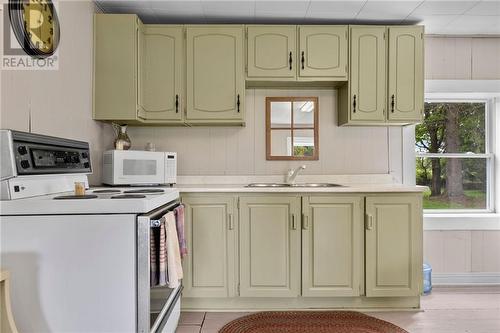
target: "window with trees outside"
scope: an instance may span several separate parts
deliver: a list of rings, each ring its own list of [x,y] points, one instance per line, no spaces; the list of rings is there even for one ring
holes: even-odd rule
[[[454,210],[467,211],[490,210],[490,179],[492,175],[492,155],[489,151],[488,136],[488,101],[441,101],[427,100],[424,109],[424,118],[422,123],[416,126],[415,134],[416,148],[416,184],[428,186],[429,190],[424,193],[424,209],[436,211],[441,210]]]

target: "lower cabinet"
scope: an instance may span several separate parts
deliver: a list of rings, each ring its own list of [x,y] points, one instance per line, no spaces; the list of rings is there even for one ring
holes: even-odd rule
[[[300,295],[300,211],[301,207],[300,196],[262,196],[248,197],[240,197],[240,297],[296,297]]]
[[[421,199],[416,196],[366,196],[366,229],[365,233],[366,263],[366,296],[370,297],[399,296],[416,296],[420,294],[422,281],[422,208]]]
[[[237,215],[234,210],[236,197],[212,195],[208,196],[187,195],[182,197],[182,201],[185,205],[185,233],[188,249],[188,254],[183,260],[184,277],[183,282],[183,297],[232,297],[236,295],[237,253]]]
[[[363,196],[358,196],[312,196],[303,198],[302,249],[302,296],[324,297],[347,296],[358,296],[362,293],[363,251]]]

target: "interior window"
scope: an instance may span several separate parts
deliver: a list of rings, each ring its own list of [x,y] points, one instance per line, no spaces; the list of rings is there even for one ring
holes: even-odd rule
[[[318,160],[319,156],[318,127],[318,97],[266,97],[266,156],[267,160]]]

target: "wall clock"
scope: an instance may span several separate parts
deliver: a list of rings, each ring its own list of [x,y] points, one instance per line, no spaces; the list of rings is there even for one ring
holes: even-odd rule
[[[57,13],[51,0],[9,0],[9,16],[12,28],[17,40],[25,52],[29,55],[36,58],[43,58],[53,55],[58,46],[60,37],[60,28]]]

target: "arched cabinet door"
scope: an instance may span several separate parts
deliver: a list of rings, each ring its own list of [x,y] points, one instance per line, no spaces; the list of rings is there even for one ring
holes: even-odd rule
[[[347,66],[348,42],[348,30],[347,26],[299,26],[299,44],[298,65],[300,78],[322,78],[330,80],[347,80],[348,69]]]
[[[183,53],[183,30],[182,26],[154,26],[150,25],[146,26],[141,25],[138,34],[138,117],[147,120],[182,120],[183,82],[183,70],[184,66]]]
[[[296,75],[297,58],[296,49],[296,26],[279,25],[271,26],[247,26],[247,64],[248,78],[268,78],[295,79]]]
[[[365,122],[385,122],[386,94],[386,43],[385,39],[386,31],[386,27],[362,26],[353,26],[350,31],[351,45],[351,51],[350,56],[351,64],[351,68],[349,84],[350,88],[349,101],[349,114],[350,120],[354,123],[358,121]]]
[[[389,27],[389,50],[388,65],[389,69],[388,96],[388,117],[389,121],[420,121],[422,116],[424,103],[423,52],[423,26],[412,26],[410,27]]]
[[[200,122],[242,122],[244,118],[245,84],[243,57],[243,39],[244,29],[242,25],[227,25],[223,26],[204,25],[200,26],[187,26],[187,118],[191,123]]]

